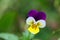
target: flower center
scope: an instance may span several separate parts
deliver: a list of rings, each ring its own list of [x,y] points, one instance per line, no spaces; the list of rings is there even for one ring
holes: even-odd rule
[[[37,22],[39,23],[34,23],[34,22],[29,26],[31,27],[33,27],[31,28],[36,30],[37,27],[41,26],[41,23]]]
[[[37,26],[36,24],[32,24],[31,27],[36,30]]]

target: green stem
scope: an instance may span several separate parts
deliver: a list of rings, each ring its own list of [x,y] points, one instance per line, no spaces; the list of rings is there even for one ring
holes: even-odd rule
[[[31,40],[34,36],[34,35],[27,31],[23,33],[23,40]]]

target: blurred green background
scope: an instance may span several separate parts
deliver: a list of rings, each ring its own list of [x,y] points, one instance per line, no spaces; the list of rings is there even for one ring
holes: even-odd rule
[[[43,29],[41,29],[40,33],[36,34],[34,38],[32,39],[35,40],[60,40],[60,0],[0,0],[0,33],[7,33],[14,34],[18,36],[20,40],[21,40],[22,35],[22,31],[23,33],[26,27],[25,24],[26,24],[25,21],[27,17],[28,12],[33,9],[35,9],[39,11],[43,11],[47,14],[47,18],[46,23],[47,21],[47,26]],[[3,38],[0,38],[0,40],[3,40]],[[9,34],[5,34],[7,35]],[[1,35],[0,34],[0,36],[1,36]]]

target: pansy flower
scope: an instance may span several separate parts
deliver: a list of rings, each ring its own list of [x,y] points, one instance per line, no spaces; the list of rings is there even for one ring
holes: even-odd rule
[[[28,31],[32,33],[33,34],[37,34],[40,30],[40,28],[44,28],[46,25],[46,14],[43,12],[39,12],[36,10],[31,10],[28,14],[28,18],[26,19],[26,23],[29,27],[28,26]]]

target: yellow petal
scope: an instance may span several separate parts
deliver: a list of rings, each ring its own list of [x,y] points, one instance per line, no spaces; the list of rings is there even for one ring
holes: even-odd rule
[[[29,27],[28,30],[30,32],[33,34],[37,34],[39,32],[39,28],[37,27]]]

